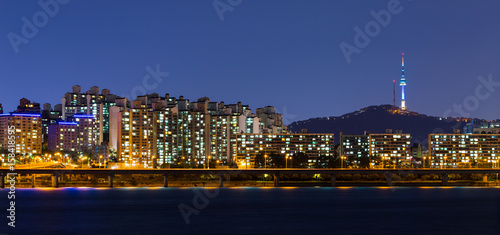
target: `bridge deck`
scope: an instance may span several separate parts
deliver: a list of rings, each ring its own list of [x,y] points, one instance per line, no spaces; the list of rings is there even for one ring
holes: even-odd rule
[[[416,169],[305,169],[301,168],[293,169],[277,169],[273,168],[263,169],[16,169],[12,171],[3,167],[0,171],[0,175],[6,175],[7,173],[28,174],[55,174],[59,175],[64,174],[105,174],[109,175],[120,174],[232,174],[230,175],[239,174],[383,174],[387,173],[400,174],[487,174],[500,173],[500,169],[444,169],[424,169],[420,168]]]

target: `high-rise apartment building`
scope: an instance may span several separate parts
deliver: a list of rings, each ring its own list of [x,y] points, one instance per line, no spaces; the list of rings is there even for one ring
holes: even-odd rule
[[[206,97],[200,98],[195,102],[191,102],[182,96],[178,98],[171,97],[167,93],[163,98],[156,94],[138,96],[135,101],[130,102],[130,105],[117,99],[116,106],[110,108],[110,148],[116,149],[120,160],[129,164],[136,164],[140,162],[141,166],[153,167],[151,165],[160,166],[166,164],[188,165],[196,167],[206,166],[209,158],[224,165],[229,165],[237,156],[237,135],[243,133],[261,133],[264,126],[260,118],[253,114],[249,107],[240,103],[227,105],[222,102],[212,102]],[[154,155],[154,162],[147,158]],[[144,127],[137,126],[140,121]],[[139,115],[134,117],[134,112]]]
[[[42,150],[42,133],[41,114],[31,113],[13,113],[9,114],[4,114],[0,115],[0,148],[6,148],[8,145],[9,136],[8,133],[8,128],[14,125],[15,131],[15,138],[16,154],[25,155],[37,155],[41,154]]]
[[[236,115],[217,115],[210,117],[209,140],[210,151],[209,155],[214,159],[218,160],[222,162],[222,164],[226,164],[236,157],[236,151],[237,145],[236,140],[236,136],[241,133],[240,124],[239,126],[240,117]]]
[[[91,154],[94,147],[98,145],[97,140],[98,131],[94,115],[79,114],[75,114],[71,117],[67,118],[67,121],[62,121],[49,125],[48,149],[51,151],[61,151],[74,152],[78,154],[85,153]]]
[[[172,163],[177,162],[178,154],[177,135],[178,129],[178,114],[177,107],[165,107],[166,102],[158,102],[148,105],[147,96],[145,99],[132,101],[130,107],[124,107],[119,104],[110,108],[110,147],[117,151],[119,161],[130,167],[143,167],[150,168]],[[154,102],[160,100],[152,100]]]
[[[98,141],[100,143],[109,141],[109,109],[116,104],[115,100],[118,99],[116,95],[111,94],[109,89],[103,89],[99,95],[99,87],[95,86],[91,87],[90,90],[85,93],[81,93],[81,87],[77,85],[72,87],[72,92],[67,92],[62,99],[62,118],[63,120],[75,114],[80,114],[93,115],[95,118],[99,130]]]
[[[136,164],[143,165],[147,167],[152,167],[154,164],[154,159],[157,155],[156,148],[156,134],[157,130],[155,125],[156,121],[156,115],[152,110],[146,109],[140,109],[134,108],[122,113],[121,130],[121,138],[122,142],[118,149],[122,161],[127,164]]]

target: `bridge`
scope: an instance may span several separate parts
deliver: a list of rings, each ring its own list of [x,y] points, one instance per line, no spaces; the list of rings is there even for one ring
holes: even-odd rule
[[[253,175],[266,174],[274,176],[274,186],[278,188],[280,181],[280,175],[299,174],[317,174],[330,175],[331,186],[335,186],[336,180],[336,175],[341,174],[354,174],[367,175],[371,174],[384,175],[389,186],[392,186],[392,178],[393,174],[405,175],[408,174],[432,174],[441,175],[443,185],[448,185],[448,174],[496,174],[500,173],[500,169],[459,168],[451,169],[418,168],[414,169],[310,169],[298,168],[294,169],[290,168],[286,169],[281,168],[253,169],[160,169],[63,169],[42,169],[15,169],[13,172],[8,169],[0,169],[0,188],[4,188],[5,182],[5,177],[13,177],[13,174],[22,175],[36,175],[47,174],[52,175],[52,187],[59,188],[59,177],[66,174],[71,175],[83,174],[100,175],[107,175],[108,179],[108,186],[113,188],[113,178],[115,175],[138,174],[158,174],[163,175],[164,181],[164,187],[168,187],[168,179],[169,175],[182,174],[207,174],[219,176],[219,187],[223,187],[223,179],[224,175],[229,175],[246,174]]]

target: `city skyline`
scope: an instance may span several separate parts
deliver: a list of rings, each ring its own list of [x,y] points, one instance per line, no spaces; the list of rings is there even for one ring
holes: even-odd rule
[[[498,233],[498,200],[500,196],[500,45],[500,1],[446,0],[342,0],[162,0],[37,0],[33,1],[1,1],[0,14],[0,78],[0,188],[3,222],[0,234],[332,234],[425,234]]]
[[[24,111],[20,111],[19,108],[24,102],[40,105],[37,107],[41,110],[44,110],[45,106],[41,106],[46,104],[50,105],[51,110],[55,110],[56,105],[61,105],[61,102],[56,104],[48,103],[44,103],[38,102],[34,100],[30,100],[28,96],[22,96],[22,98],[18,100],[18,105],[14,105],[15,109],[7,110],[5,104],[0,102],[0,111],[4,113],[24,113]],[[488,119],[480,117],[471,117],[467,115],[458,115],[468,112],[464,106],[460,106],[460,109],[454,109],[457,107],[451,107],[445,112],[446,114],[453,113],[457,115],[443,116],[438,116],[436,117],[450,118],[466,118],[483,120],[490,121],[495,121],[500,119],[500,117],[492,119]],[[166,95],[170,96],[170,93],[162,93],[153,92],[149,93],[145,93],[142,95],[138,95],[134,97],[124,96],[120,96],[115,94],[111,94],[119,98],[126,98],[131,101],[137,100],[138,97],[143,96],[147,96],[156,94],[160,96]],[[288,125],[296,121],[304,121],[308,119],[300,120],[296,120],[286,123],[291,120],[287,115],[291,115],[293,119],[297,114],[288,114],[286,108],[284,109],[285,113],[279,111],[275,106],[276,112],[283,115],[283,124]],[[404,95],[403,94],[404,88],[401,84],[402,89],[400,103],[396,104],[396,108],[403,112],[414,111],[407,107],[403,99]],[[95,88],[100,89],[99,86],[91,86],[88,91],[81,92],[84,94],[90,92]],[[203,99],[206,98],[211,98],[206,96],[192,99],[193,100]],[[403,60],[403,65],[402,70],[404,79],[404,57]],[[243,98],[234,103],[240,103],[245,100]],[[483,82],[487,83],[487,78],[482,77]],[[266,106],[258,107],[259,108],[270,106],[275,107],[267,104]],[[108,90],[109,93],[111,89],[105,88],[102,90]],[[335,117],[339,117],[346,114],[341,114]],[[419,113],[425,115],[432,116],[425,113]],[[491,89],[491,87],[487,87],[483,89]],[[354,109],[353,111],[361,110],[359,109]],[[184,97],[182,94],[178,97]],[[75,86],[82,87],[79,85],[73,85]],[[378,104],[381,105],[389,105],[387,104]],[[191,100],[188,97],[187,100]],[[221,102],[225,102],[222,99]],[[7,107],[11,107],[8,104]],[[310,118],[316,118],[315,116]],[[64,96],[61,98],[64,99]],[[402,84],[403,82],[399,82]],[[329,116],[334,117],[336,116]]]
[[[11,9],[3,9],[1,20],[9,23],[0,28],[0,33],[6,35],[0,49],[4,57],[0,58],[0,76],[8,78],[8,84],[2,88],[4,111],[13,110],[21,97],[15,95],[25,91],[25,97],[35,102],[56,104],[60,103],[60,95],[52,93],[78,83],[83,87],[97,86],[110,89],[118,95],[131,94],[137,86],[143,86],[143,79],[152,70],[168,73],[152,90],[144,89],[149,93],[169,93],[174,96],[182,95],[195,99],[204,96],[229,103],[244,102],[253,107],[275,106],[280,113],[289,114],[286,123],[315,117],[338,116],[367,106],[392,103],[392,81],[400,78],[400,56],[403,51],[407,59],[405,74],[408,78],[407,97],[409,110],[434,116],[442,116],[456,105],[463,105],[481,83],[478,76],[496,81],[500,51],[495,45],[500,35],[494,24],[499,16],[494,13],[496,2],[474,5],[464,1],[453,2],[453,7],[460,15],[448,10],[452,3],[424,1],[400,1],[400,10],[394,11],[387,26],[382,25],[380,30],[359,53],[353,53],[348,61],[339,46],[342,42],[355,46],[356,27],[363,29],[369,22],[378,22],[372,11],[377,14],[388,9],[388,1],[357,3],[333,3],[318,0],[314,5],[299,0],[284,4],[259,1],[245,1],[234,7],[234,11],[224,13],[222,22],[212,3],[192,3],[177,1],[166,3],[144,2],[141,6],[122,4],[119,10],[112,10],[113,3],[71,2],[58,5],[58,10],[38,32],[27,43],[19,44],[17,54],[7,36],[10,32],[22,36],[23,16],[32,21],[32,15],[44,9],[34,2],[16,2]],[[491,120],[500,118],[500,111],[493,108],[500,95],[495,86],[489,98],[481,100],[470,116]],[[302,18],[311,12],[316,12],[314,18]],[[95,35],[107,38],[103,41],[97,40]],[[315,99],[316,106],[309,105],[311,99]],[[256,13],[262,14],[262,18],[252,16]],[[426,15],[427,19],[415,16]],[[302,20],[296,21],[297,14]],[[343,99],[350,96],[354,99]]]
[[[222,166],[256,167],[263,164],[262,157],[267,155],[302,158],[301,167],[331,167],[339,156],[334,154],[339,150],[341,162],[352,167],[374,167],[391,165],[395,167],[424,166],[426,157],[434,168],[450,164],[455,167],[474,159],[476,165],[494,166],[498,161],[498,137],[500,122],[486,122],[470,120],[463,128],[456,126],[450,136],[439,137],[440,128],[426,133],[429,142],[412,141],[412,134],[399,129],[394,130],[387,126],[384,133],[365,131],[365,136],[340,134],[340,148],[335,143],[335,133],[327,128],[316,133],[309,132],[307,128],[295,128],[292,132],[283,122],[283,115],[276,112],[275,107],[269,106],[253,110],[240,102],[233,104],[211,101],[207,96],[194,101],[181,97],[154,94],[138,96],[133,100],[115,95],[109,90],[93,86],[86,92],[76,85],[62,97],[62,104],[52,110],[49,105],[34,103],[27,99],[21,99],[17,111],[9,114],[0,114],[0,150],[5,151],[11,142],[9,136],[12,128],[16,130],[16,140],[22,141],[12,149],[26,161],[46,161],[54,156],[65,157],[64,161],[92,160],[94,166],[98,161],[100,166],[112,162],[114,167],[133,168],[141,166],[148,168],[169,168],[172,164],[177,167],[189,165],[204,168],[215,161]],[[402,103],[402,108],[386,107],[386,113],[414,116]],[[456,141],[458,135],[463,139],[459,149],[441,148],[440,144],[449,144],[448,137]],[[436,145],[439,152],[434,156],[426,154]],[[344,155],[343,145],[353,148]],[[484,148],[485,144],[493,146],[490,150]],[[439,140],[431,142],[431,136]],[[272,164],[283,161],[278,158]],[[5,152],[0,157],[5,161]],[[465,156],[468,150],[471,157]],[[471,142],[464,146],[465,140]]]

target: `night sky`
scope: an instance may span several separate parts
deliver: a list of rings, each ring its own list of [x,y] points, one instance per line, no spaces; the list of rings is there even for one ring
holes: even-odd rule
[[[456,104],[469,102],[470,116],[488,119],[500,119],[500,85],[481,90],[482,98],[477,98],[476,88],[482,84],[477,78],[482,75],[487,80],[491,74],[493,81],[500,82],[500,2],[495,0],[469,1],[401,0],[399,13],[390,13],[391,19],[386,26],[382,26],[358,52],[351,55],[349,64],[339,46],[343,42],[354,46],[355,27],[359,27],[364,33],[365,25],[375,19],[370,13],[388,9],[389,0],[372,1],[288,0],[242,0],[221,0],[218,6],[233,10],[222,13],[222,20],[213,4],[214,0],[138,1],[72,1],[59,7],[58,11],[44,24],[41,6],[35,1],[1,0],[0,5],[0,74],[2,80],[0,101],[7,112],[14,110],[20,98],[25,97],[35,102],[57,104],[73,85],[79,84],[85,92],[93,85],[109,89],[117,95],[130,96],[133,89],[140,90],[148,67],[170,73],[158,86],[146,92],[186,97],[193,101],[204,96],[219,102],[248,104],[253,110],[270,104],[285,115],[286,123],[316,117],[341,115],[371,105],[392,104],[392,80],[399,80],[401,73],[401,52],[405,53],[407,88],[407,104],[410,110],[430,115],[442,116]],[[38,32],[17,46],[17,54],[11,42],[13,34],[23,38],[23,16],[32,23],[34,15],[39,16]],[[398,103],[401,90],[397,87]],[[455,111],[450,116],[459,116]]]

